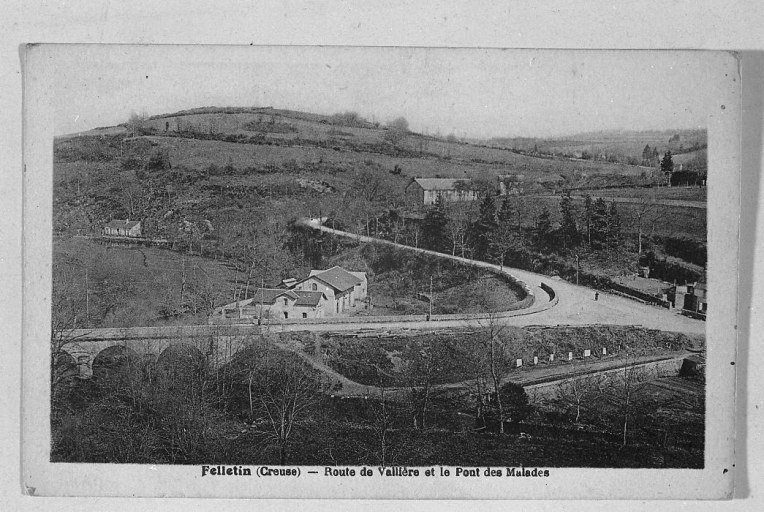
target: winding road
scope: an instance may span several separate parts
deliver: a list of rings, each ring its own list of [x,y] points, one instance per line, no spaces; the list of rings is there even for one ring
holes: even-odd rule
[[[705,323],[659,307],[645,304],[613,294],[599,292],[599,297],[596,301],[594,290],[569,283],[561,279],[514,268],[482,262],[394,243],[389,241],[332,229],[322,225],[319,219],[302,219],[302,224],[313,229],[367,243],[384,244],[441,258],[449,259],[507,274],[525,283],[532,291],[535,296],[534,304],[517,315],[498,319],[503,324],[517,326],[542,325],[589,325],[593,324],[636,325],[652,329],[696,335],[705,335]],[[446,320],[435,322],[384,322],[348,326],[355,329],[361,328],[392,329],[397,328],[424,329],[438,327],[478,327],[486,322],[479,320]],[[550,307],[550,296],[540,286],[542,282],[551,287],[556,295],[557,303]],[[311,325],[311,330],[338,330],[339,324]]]
[[[645,304],[613,294],[599,292],[599,298],[595,301],[595,290],[575,285],[563,280],[527,271],[464,258],[399,244],[389,241],[328,228],[317,219],[302,219],[298,221],[309,228],[367,243],[390,245],[400,249],[452,260],[504,274],[523,283],[534,298],[533,304],[527,308],[476,318],[472,314],[463,319],[458,315],[434,315],[430,321],[414,319],[406,320],[387,320],[383,317],[353,317],[338,319],[328,319],[324,322],[302,322],[276,323],[261,327],[253,324],[213,325],[190,325],[184,326],[75,329],[69,335],[81,342],[197,338],[226,332],[230,335],[244,335],[265,330],[272,333],[301,331],[326,332],[370,331],[383,332],[418,330],[434,330],[446,328],[482,328],[492,321],[504,325],[519,326],[575,326],[604,324],[640,326],[646,328],[693,335],[702,344],[706,325],[704,321],[692,319],[673,311]],[[546,291],[553,290],[554,298]],[[540,287],[543,282],[547,289]]]

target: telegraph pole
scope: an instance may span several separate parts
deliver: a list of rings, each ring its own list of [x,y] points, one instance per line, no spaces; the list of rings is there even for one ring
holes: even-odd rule
[[[88,274],[88,270],[86,267],[85,271],[86,293],[86,324],[89,329],[89,287]]]
[[[580,267],[579,260],[579,255],[577,254],[575,255],[576,263],[576,285],[579,285],[579,271]]]
[[[430,300],[429,315],[428,320],[430,320],[432,315],[433,303],[434,296],[433,295],[433,278],[431,275],[430,286]]]
[[[258,325],[262,324],[263,311],[264,297],[264,279],[265,278],[261,277],[261,296],[259,316],[259,320]]]

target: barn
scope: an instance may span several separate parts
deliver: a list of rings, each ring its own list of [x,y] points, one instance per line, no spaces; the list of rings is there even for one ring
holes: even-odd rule
[[[410,203],[427,206],[435,204],[439,196],[444,201],[472,201],[477,199],[477,192],[471,189],[471,179],[435,178],[414,178],[405,189],[405,196]]]

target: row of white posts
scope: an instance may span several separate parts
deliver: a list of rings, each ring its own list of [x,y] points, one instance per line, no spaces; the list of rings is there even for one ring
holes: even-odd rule
[[[583,357],[591,357],[591,349],[587,349],[583,351]],[[520,358],[516,360],[516,367],[523,367],[523,359]],[[533,356],[533,365],[539,365],[539,360],[538,356]],[[568,356],[567,360],[572,361],[574,357],[573,352],[568,352]],[[555,358],[555,354],[549,354],[549,361],[550,363],[554,362]],[[602,349],[602,356],[607,355],[607,350],[604,346]]]

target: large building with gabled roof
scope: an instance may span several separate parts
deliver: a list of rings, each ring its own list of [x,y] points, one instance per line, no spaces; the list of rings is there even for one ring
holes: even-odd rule
[[[355,306],[357,301],[363,301],[367,296],[367,278],[365,272],[351,272],[339,266],[335,266],[326,270],[312,270],[308,277],[298,281],[291,289],[297,291],[320,291],[326,296],[333,314],[340,314]]]
[[[279,288],[257,288],[247,299],[224,305],[216,310],[212,319],[236,319],[275,322],[287,320],[321,318],[348,312],[367,297],[367,278],[365,272],[353,272],[337,266],[324,270],[312,270],[309,276],[300,280],[290,279],[283,280]]]
[[[453,178],[414,178],[407,186],[405,190],[405,194],[408,200],[418,205],[422,205],[426,206],[434,204],[440,196],[443,201],[472,201],[478,198],[476,191],[472,190],[471,185],[471,179],[467,178],[463,179]]]

